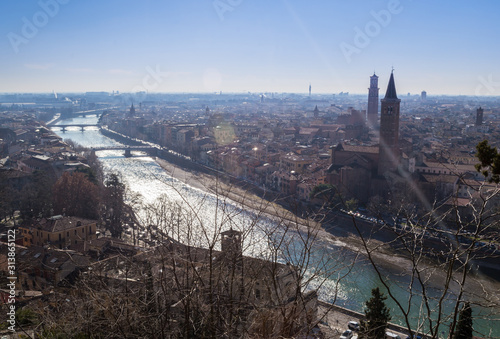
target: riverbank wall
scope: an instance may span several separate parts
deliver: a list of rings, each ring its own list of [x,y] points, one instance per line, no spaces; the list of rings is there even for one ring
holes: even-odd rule
[[[101,127],[100,132],[105,136],[121,143],[128,146],[146,146],[148,145],[144,143],[130,138],[107,128]]]
[[[199,163],[193,161],[180,155],[164,150],[162,150],[157,153],[158,157],[174,165],[195,173],[198,172],[213,176],[217,179],[221,179],[224,183],[237,186],[242,188],[262,198],[278,203],[283,200],[281,195],[275,192],[271,192],[255,184],[240,178],[235,177],[223,172]],[[285,207],[283,203],[279,204]]]

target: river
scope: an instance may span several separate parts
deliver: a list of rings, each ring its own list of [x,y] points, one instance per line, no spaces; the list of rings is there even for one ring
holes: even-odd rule
[[[245,236],[245,254],[264,258],[269,250],[267,246],[266,230],[275,226],[270,218],[257,216],[252,212],[241,210],[239,206],[230,202],[222,203],[218,197],[184,183],[172,177],[158,165],[154,159],[144,155],[125,158],[122,151],[98,151],[97,155],[107,173],[113,172],[120,173],[124,181],[132,191],[140,194],[145,202],[153,202],[164,194],[170,200],[188,207],[202,217],[197,221],[196,227],[202,227],[207,237],[190,238],[191,244],[202,246],[206,244],[217,225],[225,224],[224,229],[231,227],[242,230],[251,228],[251,232]],[[340,240],[330,239],[321,239],[314,244],[313,258],[321,262],[327,261],[327,265],[332,273],[321,285],[319,292],[320,299],[363,313],[364,302],[370,298],[372,288],[379,287],[383,288],[374,269]],[[85,147],[116,146],[121,143],[102,135],[97,127],[86,127],[84,131],[77,127],[68,127],[65,132],[54,126],[53,131],[64,139],[70,139]],[[500,338],[500,321],[496,320],[500,315],[500,310],[474,307],[474,329],[481,333],[483,337]],[[409,277],[401,274],[394,266],[388,266],[383,272],[390,282],[394,292],[399,300],[404,304],[408,297],[407,287],[409,283]],[[94,116],[85,116],[60,121],[56,124],[94,124],[98,119]],[[411,316],[415,319],[423,317],[420,309],[420,299],[416,298],[412,303]],[[397,317],[396,305],[390,300],[385,301],[393,313],[392,322],[403,325],[401,317]],[[432,297],[440,297],[439,285],[428,290]],[[300,242],[295,241],[290,244],[300,250],[302,246]],[[308,288],[313,288],[320,283],[315,279]],[[445,307],[451,312],[450,303],[445,303]],[[321,266],[317,263],[314,267]],[[346,278],[340,278],[347,274]],[[412,324],[416,325],[416,319]]]

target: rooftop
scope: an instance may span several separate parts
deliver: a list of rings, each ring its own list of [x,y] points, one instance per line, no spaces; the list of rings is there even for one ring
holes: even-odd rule
[[[33,226],[47,232],[58,232],[96,223],[97,223],[97,220],[91,220],[77,217],[61,216],[55,216],[45,219],[39,220],[41,221]]]

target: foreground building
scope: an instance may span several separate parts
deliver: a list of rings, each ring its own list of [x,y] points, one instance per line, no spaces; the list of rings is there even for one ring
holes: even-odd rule
[[[81,270],[83,270],[88,266],[90,261],[88,257],[71,251],[54,249],[38,246],[25,247],[23,246],[16,246],[16,253],[17,271],[16,290],[24,292],[29,291],[48,291],[64,281],[74,281]],[[6,244],[0,244],[0,275],[9,276],[7,256],[8,250]]]
[[[147,317],[148,337],[161,337],[160,332],[166,329],[171,337],[261,337],[269,338],[307,336],[317,324],[317,295],[315,291],[302,293],[300,273],[293,265],[242,256],[242,233],[231,229],[221,233],[221,251],[190,246],[169,239],[153,250],[128,258],[121,256],[111,257],[94,264],[86,275],[85,285],[102,294],[107,313],[117,319],[111,323],[128,329],[129,335],[143,325],[143,320],[135,318],[128,320],[123,316],[127,304],[134,308],[130,310],[139,316]],[[97,303],[92,306],[97,317],[102,306]]]
[[[80,249],[86,241],[92,240],[97,238],[97,221],[76,217],[63,216],[59,215],[48,218],[44,218],[26,225],[20,226],[19,229],[23,238],[23,245],[27,247],[34,246],[39,246],[50,245],[55,248],[64,249]]]

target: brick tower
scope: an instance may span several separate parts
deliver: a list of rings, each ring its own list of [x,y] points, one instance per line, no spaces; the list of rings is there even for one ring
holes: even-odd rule
[[[378,76],[374,73],[370,78],[370,84],[368,96],[367,122],[369,127],[372,129],[377,126],[378,118],[378,105],[379,95],[378,80]]]
[[[391,74],[387,90],[384,99],[381,100],[380,136],[378,174],[382,176],[385,172],[397,169],[399,163],[400,153],[398,145],[399,131],[400,100],[397,97],[393,73],[391,71]]]

